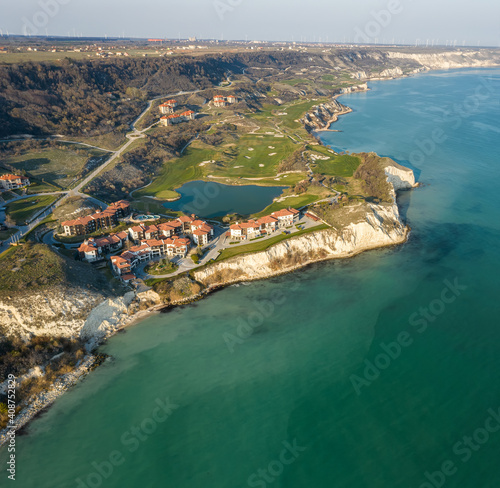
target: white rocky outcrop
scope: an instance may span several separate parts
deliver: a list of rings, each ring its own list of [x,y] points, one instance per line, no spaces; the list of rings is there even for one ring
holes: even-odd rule
[[[385,70],[380,73],[380,76],[384,78],[391,78],[398,77],[403,75],[403,72],[400,67],[395,67],[397,68],[390,68]]]
[[[339,102],[335,97],[332,100],[326,103],[320,104],[314,107],[308,112],[305,115],[301,120],[307,131],[313,131],[328,128],[330,124],[337,120],[338,116],[351,112],[353,110]]]
[[[101,303],[91,311],[79,333],[81,339],[88,341],[94,339],[99,340],[110,335],[120,328],[128,318],[128,308],[136,296],[134,292],[127,292],[124,296],[113,299],[108,299]]]
[[[387,181],[392,185],[395,191],[402,190],[407,190],[415,187],[416,185],[414,174],[412,170],[394,162],[392,164],[388,165],[384,168],[385,173],[387,177]]]
[[[0,322],[5,332],[26,339],[33,335],[47,334],[53,337],[77,337],[92,309],[102,301],[105,296],[80,288],[71,288],[57,287],[43,292],[18,294],[11,296],[5,296],[0,299]]]
[[[12,297],[2,297],[0,301],[0,323],[7,334],[15,335],[25,340],[35,335],[48,335],[55,337],[80,338],[94,344],[113,333],[131,320],[131,316],[136,310],[131,310],[131,304],[137,305],[142,302],[151,305],[161,303],[160,296],[151,290],[138,293],[128,292],[123,296],[108,298],[101,294],[78,288],[60,288],[46,291],[43,295],[38,293]]]
[[[96,362],[96,356],[89,354],[86,358],[77,364],[74,370],[60,377],[46,390],[29,399],[31,400],[15,416],[16,430],[20,429],[38,414],[42,410],[48,407],[67,390],[73,386],[93,368]],[[0,431],[0,447],[4,444],[9,441],[10,435],[13,430],[6,428]],[[21,383],[21,378],[17,378],[16,381],[19,386]]]
[[[392,59],[413,60],[429,69],[447,69],[469,67],[481,67],[494,66],[499,64],[499,58],[498,53],[492,54],[484,51],[472,50],[455,50],[446,52],[424,53],[387,52],[387,58]]]
[[[194,277],[199,282],[213,286],[220,286],[228,283],[228,276],[230,281],[239,281],[260,279],[285,272],[325,259],[349,257],[360,252],[371,249],[400,243],[405,241],[407,233],[407,227],[401,222],[396,204],[388,205],[368,205],[368,213],[365,205],[359,205],[350,209],[359,220],[339,230],[332,228],[292,238],[277,244],[265,251],[232,258],[203,269],[194,273]]]

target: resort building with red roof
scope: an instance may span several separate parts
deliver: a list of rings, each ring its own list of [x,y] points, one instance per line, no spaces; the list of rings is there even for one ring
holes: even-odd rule
[[[93,238],[87,239],[79,246],[78,250],[81,258],[89,262],[93,262],[103,258],[105,254],[116,251],[122,248],[124,243],[128,240],[128,233],[123,231],[122,232],[99,238]]]
[[[183,238],[175,236],[171,238],[147,239],[141,240],[140,244],[132,247],[118,256],[111,256],[111,263],[114,272],[123,279],[135,269],[139,264],[148,262],[154,258],[165,257],[163,256],[172,257],[178,256],[185,257],[188,251],[191,241],[187,238]]]
[[[4,175],[0,175],[0,190],[10,190],[23,188],[30,185],[30,181],[28,177],[10,174],[6,174]]]
[[[256,238],[264,234],[269,234],[279,229],[291,226],[299,219],[300,213],[297,209],[289,208],[274,212],[270,215],[262,217],[256,220],[251,220],[234,224],[230,226],[230,232],[229,234],[231,238],[240,240]]]
[[[238,99],[234,95],[230,95],[226,97],[222,95],[217,95],[213,98],[212,102],[215,107],[225,107],[231,104],[237,103]]]
[[[178,114],[173,113],[170,115],[165,115],[160,118],[160,123],[165,126],[169,126],[195,119],[197,114],[193,111],[189,110]]]
[[[68,236],[83,235],[90,234],[100,229],[113,227],[117,225],[120,218],[124,218],[130,214],[130,203],[124,199],[109,205],[107,209],[88,216],[82,217],[72,220],[65,221],[60,224],[64,230],[64,235]]]
[[[132,240],[138,242],[144,239],[172,238],[178,235],[191,236],[195,244],[199,246],[206,246],[214,234],[213,227],[194,216],[183,215],[173,220],[156,225],[147,225],[143,224],[129,228],[129,233]]]

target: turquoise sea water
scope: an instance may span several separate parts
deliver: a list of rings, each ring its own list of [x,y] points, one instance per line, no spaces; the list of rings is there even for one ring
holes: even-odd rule
[[[208,218],[223,216],[229,213],[237,213],[245,215],[259,212],[272,203],[274,198],[280,195],[285,187],[281,186],[273,187],[266,187],[254,185],[231,186],[213,182],[193,181],[185,184],[177,190],[182,197],[178,200],[166,203],[165,207],[172,210],[180,210],[186,213],[193,213],[201,217]]]
[[[373,150],[413,164],[424,187],[401,195],[401,208],[413,230],[409,242],[399,247],[368,252],[351,259],[318,264],[280,278],[227,288],[196,304],[152,317],[111,339],[103,349],[113,357],[29,426],[29,435],[17,437],[17,483],[24,488],[103,487],[235,488],[248,486],[290,488],[409,488],[413,487],[496,488],[500,485],[500,432],[495,430],[500,418],[500,257],[500,166],[499,143],[500,121],[500,70],[433,73],[407,79],[372,83],[372,92],[342,98],[355,112],[342,118],[335,128],[345,132],[324,134],[325,142],[351,151]],[[442,121],[443,110],[457,110],[460,116]],[[488,87],[478,100],[467,99],[480,86]],[[5,467],[6,451],[1,451],[0,460]],[[439,136],[433,147],[428,140]],[[474,109],[464,109],[464,100]]]

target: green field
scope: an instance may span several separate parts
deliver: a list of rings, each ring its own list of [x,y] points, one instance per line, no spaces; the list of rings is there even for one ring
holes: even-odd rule
[[[44,196],[38,196],[22,199],[8,204],[6,208],[6,214],[10,216],[16,223],[20,225],[24,223],[36,214],[57,200],[58,196],[54,195],[48,195]]]
[[[281,161],[287,157],[296,149],[296,145],[288,138],[278,138],[268,135],[243,134],[237,143],[215,148],[196,142],[187,149],[182,157],[174,159],[165,163],[159,176],[147,187],[134,193],[134,197],[140,198],[146,195],[151,195],[164,200],[179,196],[174,190],[189,181],[205,179],[210,175],[220,178],[227,178],[231,180],[239,180],[243,178],[265,178],[265,180],[248,180],[248,184],[278,185],[279,184],[292,185],[304,178],[302,173],[290,174],[276,182],[277,168]],[[210,164],[199,166],[201,162],[216,160],[216,165]]]
[[[35,178],[33,184],[30,188],[30,192],[50,191],[54,191],[60,188],[67,189],[76,179],[90,158],[102,158],[109,154],[95,149],[83,148],[82,146],[68,145],[67,149],[48,149],[37,152],[31,152],[18,156],[7,157],[4,161],[4,163],[14,167],[18,170],[23,170],[30,176]]]
[[[139,198],[146,195],[151,195],[161,199],[168,199],[175,198],[179,196],[174,190],[189,181],[203,178],[203,173],[202,169],[198,164],[203,161],[213,159],[215,150],[201,149],[193,147],[189,147],[181,158],[176,158],[164,164],[160,175],[147,187],[134,193],[135,197]]]
[[[110,132],[99,136],[89,137],[78,137],[72,136],[70,140],[84,143],[105,149],[114,151],[120,147],[127,142],[127,138],[125,137],[125,133],[121,132]]]
[[[304,171],[300,173],[291,173],[283,175],[279,177],[272,177],[255,180],[248,179],[242,178],[238,181],[245,184],[257,184],[260,186],[293,186],[297,183],[305,178],[306,174]]]
[[[245,254],[263,251],[275,244],[284,240],[304,234],[329,228],[325,223],[311,228],[296,232],[290,235],[281,234],[272,238],[264,240],[259,240],[251,244],[246,245],[233,248],[224,249],[220,254],[216,261],[218,262],[235,256],[241,254]]]
[[[0,63],[8,63],[6,64],[16,63],[20,64],[30,62],[47,62],[58,63],[67,58],[78,60],[96,60],[100,59],[96,56],[96,52],[76,52],[68,50],[60,52],[41,51],[10,53],[3,53],[0,57]],[[159,57],[161,53],[156,53],[155,50],[149,49],[127,49],[127,53],[132,57],[143,57],[144,55],[150,57]],[[116,50],[111,49],[111,51],[116,52]],[[116,59],[120,59],[120,57],[116,57]]]
[[[332,158],[329,160],[318,160],[313,164],[310,165],[315,172],[324,175],[346,177],[352,177],[361,162],[361,161],[358,157],[349,155],[334,155],[328,152],[323,148],[314,149],[317,151]]]
[[[280,83],[285,84],[292,86],[295,86],[301,84],[309,84],[313,83],[309,80],[307,79],[302,79],[296,78],[298,79],[294,79],[284,80],[280,81]]]
[[[268,104],[264,104],[259,112],[247,116],[262,128],[258,133],[262,133],[268,131],[276,131],[274,124],[278,125],[280,129],[300,129],[304,136],[307,133],[300,123],[295,121],[305,116],[303,115],[314,106],[328,100],[325,98],[315,100],[306,100],[278,106]],[[273,112],[286,113],[286,115],[274,115]],[[267,127],[263,126],[264,123]]]
[[[271,214],[271,213],[288,207],[297,208],[307,205],[317,200],[319,196],[307,193],[296,197],[287,198],[281,202],[275,202],[270,205],[260,212],[253,215],[254,218],[258,218],[267,215]]]
[[[9,64],[12,63],[16,63],[21,64],[29,62],[39,62],[43,61],[56,62],[60,61],[67,57],[74,59],[78,59],[82,60],[87,58],[87,53],[79,52],[58,52],[54,53],[50,52],[42,52],[38,51],[36,52],[6,53],[2,54],[0,57],[0,62]]]
[[[182,215],[182,212],[175,211],[171,210],[167,210],[160,201],[157,201],[151,198],[143,197],[139,200],[134,200],[132,204],[133,209],[138,211],[142,213],[153,214],[158,214],[167,215],[175,217]]]
[[[207,178],[211,174],[222,183],[231,184],[241,184],[244,178],[246,184],[294,186],[298,182],[304,179],[306,173],[291,173],[277,178],[279,164],[300,147],[309,136],[296,120],[302,117],[306,111],[321,101],[319,100],[303,100],[278,107],[270,104],[264,104],[261,110],[255,113],[246,114],[245,118],[257,126],[256,133],[238,131],[238,135],[225,136],[225,143],[218,146],[210,146],[198,140],[192,143],[181,157],[165,162],[160,173],[149,186],[134,193],[134,197],[141,199],[148,195],[164,200],[172,199],[179,195],[174,191],[187,182]],[[316,200],[316,195],[305,195],[295,200],[301,206]],[[287,115],[275,115],[276,112],[285,112]],[[287,133],[293,128],[291,139]],[[214,163],[199,164],[214,160]],[[283,209],[284,205],[276,207]]]
[[[326,101],[326,99],[320,99],[316,100],[309,100],[293,104],[293,105],[281,107],[282,111],[288,114],[284,116],[279,117],[282,121],[283,126],[293,129],[303,128],[302,124],[296,121],[304,116],[304,114],[308,111],[314,106]]]
[[[21,246],[11,247],[1,255],[0,262],[0,271],[2,275],[2,279],[0,285],[0,294],[11,293],[41,286],[50,286],[64,278],[64,272],[62,259],[43,245],[28,246],[23,245]]]
[[[16,233],[18,229],[16,228],[9,228],[5,230],[0,230],[0,241],[2,241],[7,239],[11,236]]]
[[[277,138],[271,135],[246,134],[240,137],[234,150],[236,155],[225,162],[224,167],[219,167],[211,173],[217,176],[234,177],[234,178],[245,177],[270,177],[276,175],[278,166],[281,161],[289,156],[296,149],[296,145],[288,138]]]

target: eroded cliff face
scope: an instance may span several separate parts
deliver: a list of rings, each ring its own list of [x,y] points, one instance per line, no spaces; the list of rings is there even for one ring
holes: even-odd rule
[[[385,173],[387,177],[387,181],[393,186],[394,191],[407,190],[415,187],[416,185],[414,174],[412,170],[397,163],[393,161],[384,168]]]
[[[47,334],[56,337],[76,337],[92,309],[100,303],[105,297],[97,293],[78,288],[68,287],[69,288],[58,287],[40,292],[18,294],[12,297],[7,296],[0,298],[0,322],[6,335],[14,335],[26,340],[33,335]]]
[[[398,77],[403,75],[403,70],[399,67],[395,67],[397,68],[390,68],[385,70],[380,73],[380,77],[389,78],[393,78]]]
[[[53,337],[79,338],[85,341],[98,341],[110,335],[129,321],[132,314],[140,309],[141,302],[153,305],[160,302],[159,296],[151,291],[137,295],[133,292],[126,293],[124,296],[112,297],[75,287],[64,288],[58,287],[42,293],[27,294],[13,298],[5,297],[0,298],[0,322],[4,334],[20,337],[24,340],[37,335],[48,335]]]
[[[333,99],[329,102],[318,105],[308,112],[301,121],[309,132],[317,130],[326,129],[332,122],[336,121],[338,116],[352,111],[350,108],[342,104],[337,99]]]
[[[481,50],[458,50],[454,51],[433,53],[419,53],[387,52],[387,58],[392,59],[411,60],[416,62],[429,69],[448,69],[470,67],[485,67],[498,65],[500,62],[500,53]]]
[[[216,264],[194,273],[195,279],[205,285],[210,286],[221,286],[231,282],[260,279],[282,273],[288,272],[311,263],[327,259],[349,257],[360,252],[371,249],[401,243],[405,241],[407,233],[407,228],[400,219],[396,204],[380,205],[370,205],[361,204],[351,207],[345,207],[345,211],[351,214],[347,218],[352,220],[351,224],[339,229],[332,228],[292,238],[277,244],[265,251],[233,258]]]
[[[260,279],[288,272],[311,263],[328,259],[349,257],[366,250],[403,243],[407,239],[408,229],[400,216],[394,193],[394,199],[392,203],[378,205],[363,203],[343,208],[338,212],[342,212],[338,227],[315,232],[286,240],[273,246],[266,251],[235,257],[194,272],[194,278],[207,287],[218,287],[234,282]],[[388,181],[393,185],[394,191],[413,188],[416,184],[413,171],[393,162],[384,167]]]

